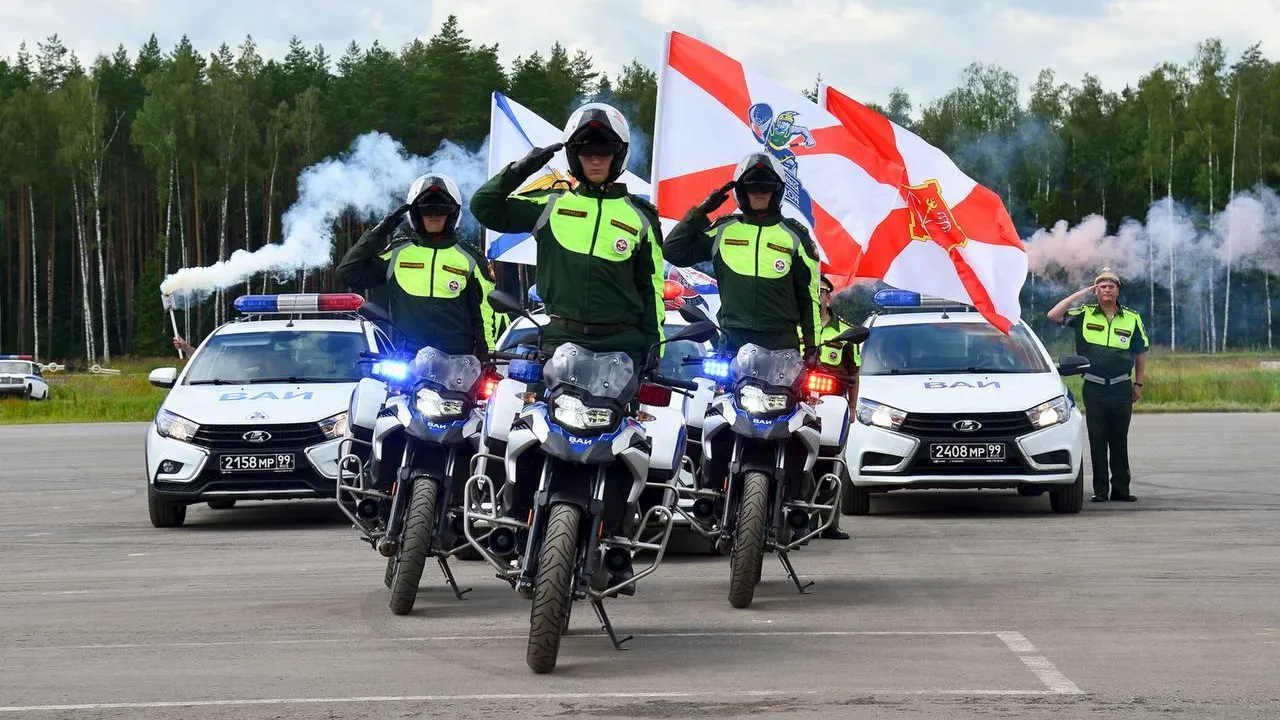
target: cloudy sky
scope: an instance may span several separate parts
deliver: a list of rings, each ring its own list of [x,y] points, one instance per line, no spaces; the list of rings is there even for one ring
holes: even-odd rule
[[[12,56],[24,39],[30,45],[55,33],[84,60],[123,44],[132,54],[153,31],[167,50],[185,33],[206,53],[225,41],[234,47],[251,33],[266,56],[281,57],[292,34],[308,45],[323,44],[335,59],[352,39],[364,47],[376,39],[391,47],[432,35],[450,12],[459,16],[464,32],[477,42],[498,43],[505,62],[556,42],[587,50],[606,72],[637,58],[650,67],[657,67],[664,30],[679,30],[713,44],[752,67],[798,89],[809,86],[819,73],[831,84],[862,100],[881,102],[895,85],[905,86],[917,108],[955,86],[961,68],[974,61],[999,64],[1017,74],[1025,90],[1042,67],[1053,68],[1062,80],[1077,84],[1085,72],[1096,74],[1107,88],[1120,89],[1163,60],[1186,63],[1198,41],[1214,35],[1225,41],[1230,60],[1255,41],[1269,58],[1280,58],[1280,0],[696,0],[416,0],[0,0],[0,55]]]

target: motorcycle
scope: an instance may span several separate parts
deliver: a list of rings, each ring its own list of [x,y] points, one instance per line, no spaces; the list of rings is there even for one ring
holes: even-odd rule
[[[658,569],[671,531],[677,492],[671,480],[683,454],[684,435],[682,422],[662,422],[645,408],[667,408],[672,392],[694,390],[695,383],[658,376],[656,354],[663,342],[649,349],[650,360],[639,370],[624,352],[594,352],[573,343],[564,343],[548,357],[530,347],[515,353],[494,353],[496,359],[510,361],[509,374],[534,382],[530,366],[539,365],[544,392],[524,395],[525,404],[508,435],[505,457],[499,459],[506,469],[501,490],[489,475],[477,473],[468,480],[463,495],[464,528],[468,541],[523,598],[532,600],[526,662],[535,673],[550,673],[556,666],[561,639],[568,627],[573,601],[588,600],[616,650],[632,637],[619,639],[602,604],[605,598],[634,594],[636,583]],[[696,323],[665,340],[706,341],[717,334],[713,323]],[[494,290],[487,300],[498,311],[524,313],[513,298]],[[637,572],[632,558],[642,550],[655,553],[651,563]]]
[[[447,561],[469,547],[463,538],[460,499],[472,457],[478,452],[485,407],[500,379],[473,354],[451,355],[427,346],[410,357],[402,353],[366,354],[374,376],[361,379],[350,400],[348,431],[341,444],[337,496],[341,508],[367,543],[388,560],[383,580],[390,593],[389,610],[401,616],[413,609],[427,558],[435,557],[454,596],[461,600],[467,591],[459,588]]]
[[[731,360],[721,356],[702,358],[704,375],[719,381],[718,392],[702,416],[702,460],[696,488],[681,491],[693,502],[690,510],[680,509],[695,530],[730,552],[729,604],[740,609],[750,605],[761,576],[764,553],[776,552],[787,574],[802,595],[813,583],[802,584],[788,555],[834,524],[840,509],[843,468],[841,452],[848,433],[849,409],[846,397],[832,394],[835,382],[852,382],[854,378],[837,375],[819,366],[809,366],[797,350],[772,350],[746,343]],[[862,342],[870,332],[859,325],[827,342]]]

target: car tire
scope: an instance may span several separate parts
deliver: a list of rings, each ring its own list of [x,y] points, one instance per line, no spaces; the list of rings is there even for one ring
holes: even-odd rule
[[[846,477],[841,502],[843,515],[868,515],[870,511],[870,503],[871,491],[856,486]]]
[[[210,509],[217,510],[228,510],[234,508],[236,504],[236,500],[232,499],[215,499],[207,501],[207,504]]]
[[[1049,490],[1051,512],[1061,514],[1070,514],[1079,513],[1083,507],[1084,485],[1084,475],[1082,466],[1073,484],[1063,486],[1055,490]]]
[[[151,524],[157,528],[179,527],[184,524],[186,515],[187,507],[184,503],[167,501],[157,496],[153,488],[148,486],[148,507]]]

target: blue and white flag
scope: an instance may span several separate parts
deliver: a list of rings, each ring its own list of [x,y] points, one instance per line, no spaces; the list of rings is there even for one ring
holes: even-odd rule
[[[561,142],[563,131],[528,109],[498,92],[492,94],[488,167],[489,177],[495,175],[505,166],[524,157],[535,147],[544,147]],[[485,234],[486,254],[489,260],[530,265],[536,264],[536,246],[528,233],[501,233],[486,229]],[[557,182],[570,183],[566,155],[561,149],[546,165],[543,172],[536,174],[517,190],[517,194],[551,188]],[[625,183],[629,192],[647,199],[653,195],[650,184],[629,171],[624,171],[619,181]]]

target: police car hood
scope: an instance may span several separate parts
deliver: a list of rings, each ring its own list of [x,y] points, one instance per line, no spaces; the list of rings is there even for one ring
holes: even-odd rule
[[[318,421],[347,410],[356,383],[322,383],[294,384],[283,383],[277,384],[176,386],[163,404],[164,409],[203,425],[279,424]]]
[[[1063,384],[1057,372],[1027,374],[863,375],[860,380],[859,397],[894,407],[905,412],[938,413],[966,412],[983,413],[1027,410],[1064,394]]]

